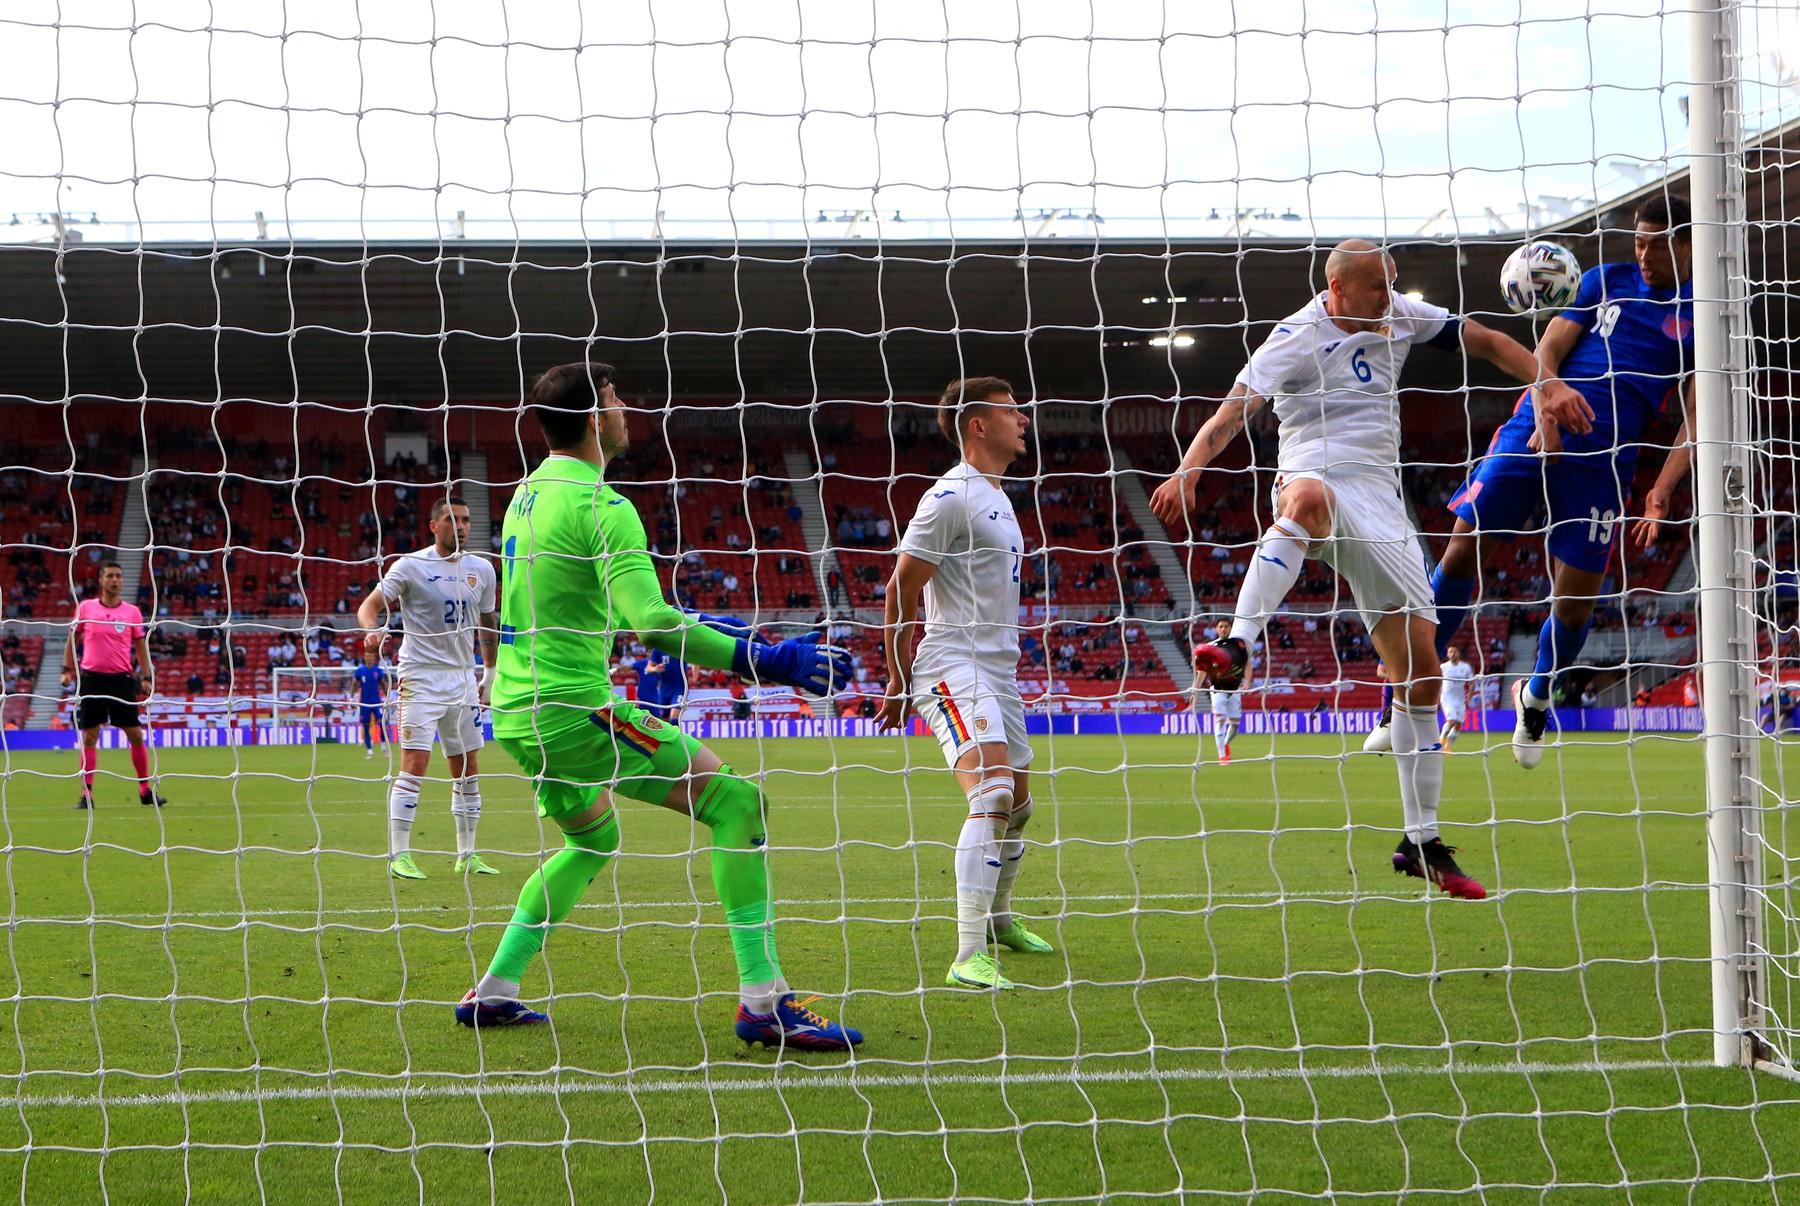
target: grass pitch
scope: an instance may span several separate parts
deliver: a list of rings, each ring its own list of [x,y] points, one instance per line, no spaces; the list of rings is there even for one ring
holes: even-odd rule
[[[685,819],[639,803],[621,808],[625,849],[530,974],[527,996],[549,996],[553,1027],[477,1035],[453,1025],[450,1007],[482,969],[540,848],[555,847],[498,747],[485,751],[483,846],[503,876],[453,877],[446,785],[428,785],[414,839],[429,881],[403,884],[384,875],[386,757],[365,761],[360,747],[162,751],[158,764],[168,809],[142,809],[128,780],[103,777],[96,813],[76,813],[73,755],[12,755],[4,788],[10,999],[0,1011],[0,1195],[36,1202],[808,1202],[1392,1199],[1456,1194],[1493,1202],[1800,1202],[1800,1085],[1710,1066],[1705,843],[1698,743],[1661,737],[1574,742],[1529,775],[1467,736],[1446,774],[1446,837],[1495,898],[1475,904],[1438,898],[1388,869],[1399,809],[1392,760],[1347,753],[1339,738],[1239,738],[1233,766],[1196,765],[1195,738],[1043,738],[1034,770],[1035,817],[1015,903],[1058,953],[1002,960],[1018,991],[997,997],[943,987],[954,939],[950,850],[965,808],[930,741],[719,742],[727,762],[765,777],[783,962],[791,981],[868,1037],[857,1059],[747,1053],[731,1033],[735,973],[699,832]],[[124,753],[107,752],[102,772],[126,771]]]

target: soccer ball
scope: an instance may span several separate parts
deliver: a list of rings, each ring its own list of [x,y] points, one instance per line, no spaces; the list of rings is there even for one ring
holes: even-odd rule
[[[1560,244],[1544,241],[1534,241],[1518,248],[1508,258],[1501,272],[1500,282],[1502,295],[1513,313],[1526,313],[1538,310],[1560,310],[1572,303],[1578,292],[1582,271],[1576,257]]]

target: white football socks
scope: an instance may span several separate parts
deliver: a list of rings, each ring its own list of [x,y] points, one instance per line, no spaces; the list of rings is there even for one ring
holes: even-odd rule
[[[389,798],[389,859],[410,852],[410,838],[420,794],[420,780],[415,776],[402,772],[396,776]]]
[[[1010,906],[1012,890],[1020,870],[1025,847],[1022,836],[1024,828],[1031,815],[1031,805],[1029,797],[1022,807],[1014,811],[999,847],[1001,866],[991,907],[991,926],[996,935],[1011,928],[1013,921]]]
[[[1003,778],[987,778],[968,794],[971,810],[959,837],[954,859],[957,894],[957,923],[959,944],[956,963],[986,948],[988,926],[1004,862],[999,851],[1010,823],[1013,800],[1013,781],[1009,773]]]
[[[1283,517],[1275,520],[1259,541],[1242,583],[1230,636],[1243,640],[1250,647],[1260,637],[1269,618],[1277,612],[1298,579],[1310,539],[1305,529],[1295,521]]]
[[[1436,738],[1436,706],[1417,708],[1396,700],[1392,712],[1393,751],[1397,765],[1406,836],[1421,845],[1439,836],[1438,817],[1443,780],[1444,758],[1442,747]]]
[[[457,855],[460,860],[466,858],[475,853],[477,831],[480,819],[482,804],[478,776],[471,775],[451,781],[451,807],[456,833]]]

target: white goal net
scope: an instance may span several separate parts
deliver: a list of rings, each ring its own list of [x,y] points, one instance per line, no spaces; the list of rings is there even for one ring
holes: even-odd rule
[[[0,12],[0,644],[9,1052],[0,1058],[0,1191],[31,1201],[1039,1202],[1394,1199],[1782,1201],[1800,1186],[1800,921],[1787,750],[1800,726],[1800,529],[1795,518],[1793,171],[1800,139],[1800,16],[1789,2],[1346,0],[1221,4],[315,3],[23,3]],[[649,561],[597,554],[593,582],[536,611],[547,434],[528,402],[545,369],[610,364],[629,449],[598,423],[608,485],[581,514],[610,541],[639,518]],[[927,571],[938,620],[973,544],[993,554],[969,591],[970,635],[1013,669],[995,703],[925,651],[901,729],[883,723],[892,624]],[[945,383],[993,376],[1024,407],[1020,452],[982,410],[961,536],[924,518],[958,456],[938,426]],[[554,717],[555,699],[510,697],[506,667],[551,634],[579,649],[586,745],[520,738],[507,717]],[[1565,308],[1514,314],[1499,283],[1510,254],[1554,242],[1587,271]],[[625,593],[650,572],[669,603],[748,624],[668,661]],[[398,621],[423,654],[384,667],[381,733],[363,753],[362,634]],[[941,744],[996,751],[1013,735],[1011,788],[958,783]],[[795,688],[792,661],[812,634],[846,652],[832,696]],[[1194,668],[1236,619],[1248,677],[1209,693]],[[1383,712],[1393,650],[1450,647]],[[1559,371],[1595,414],[1532,436]],[[492,716],[475,696],[491,596],[502,680]],[[1171,474],[1202,449],[1193,501],[1169,515]],[[593,801],[564,782],[615,785],[616,831]],[[1379,261],[1391,284],[1359,302],[1355,274]],[[1300,506],[1311,478],[1333,491],[1322,521]],[[1269,404],[1228,425],[1235,383]]]

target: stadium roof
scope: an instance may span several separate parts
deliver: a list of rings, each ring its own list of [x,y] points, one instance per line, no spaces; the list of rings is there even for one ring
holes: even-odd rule
[[[549,364],[589,355],[618,364],[627,389],[643,397],[928,396],[961,372],[996,372],[1041,396],[1207,393],[1224,389],[1269,322],[1299,307],[1313,290],[1324,249],[1294,241],[1186,243],[778,244],[696,246],[461,243],[441,259],[434,248],[330,245],[124,248],[95,245],[0,247],[0,357],[8,366],[7,393],[43,398],[77,395],[431,401],[516,398],[522,378]],[[1401,287],[1454,308],[1489,309],[1498,301],[1493,281],[1510,244],[1424,241],[1396,247]],[[1460,378],[1452,358],[1443,358],[1444,383]]]
[[[705,245],[648,243],[289,244],[0,246],[0,350],[9,394],[48,400],[76,394],[122,397],[313,399],[425,404],[516,399],[523,380],[546,365],[589,355],[616,363],[627,392],[642,398],[928,397],[961,372],[999,373],[1035,397],[1215,395],[1225,389],[1268,324],[1300,306],[1316,286],[1325,246],[1298,239],[1235,238],[1180,241],[780,242]],[[1460,241],[1426,238],[1394,245],[1401,288],[1458,311],[1490,316],[1499,306],[1495,279],[1513,238]],[[1800,212],[1791,165],[1800,157],[1800,122],[1760,138],[1750,156],[1751,269],[1796,263],[1795,235],[1783,216]],[[1629,212],[1644,191],[1687,192],[1685,170],[1556,228],[1585,264],[1629,253],[1598,240],[1630,230]],[[1423,388],[1454,388],[1464,377],[1457,357],[1418,356],[1408,382]],[[1495,321],[1525,335],[1529,326],[1508,316]]]

